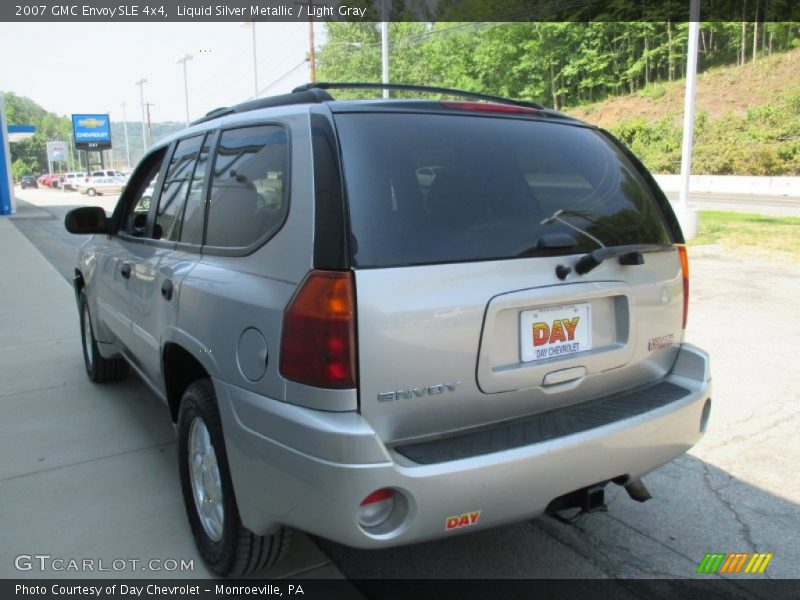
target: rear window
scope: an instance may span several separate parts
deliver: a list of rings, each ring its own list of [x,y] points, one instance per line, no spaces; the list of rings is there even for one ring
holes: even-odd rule
[[[585,127],[528,120],[451,115],[366,113],[336,115],[349,203],[354,265],[371,267],[501,259],[592,251],[600,247],[593,237],[607,246],[634,244],[668,244],[672,242],[652,192],[629,160],[601,132]],[[540,248],[542,238],[563,240],[565,235],[571,236],[576,244],[570,248]],[[561,210],[556,220],[541,222]]]

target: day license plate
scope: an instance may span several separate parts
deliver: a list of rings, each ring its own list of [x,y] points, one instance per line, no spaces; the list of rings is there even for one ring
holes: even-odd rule
[[[591,307],[588,303],[543,308],[520,312],[520,341],[522,362],[527,362],[554,358],[591,350]]]

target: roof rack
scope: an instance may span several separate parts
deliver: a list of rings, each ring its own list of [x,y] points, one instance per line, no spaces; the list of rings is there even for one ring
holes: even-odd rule
[[[255,99],[234,105],[230,107],[223,107],[212,110],[202,117],[192,122],[191,125],[195,125],[227,115],[248,112],[254,110],[265,108],[297,104],[318,103],[335,100],[331,95],[321,89],[310,89],[299,92],[295,91],[291,93]]]
[[[536,103],[522,101],[491,95],[448,88],[407,84],[396,84],[345,82],[340,83],[332,82],[316,82],[302,85],[293,89],[291,93],[256,99],[237,104],[233,106],[216,108],[190,124],[195,125],[228,115],[247,112],[258,109],[281,106],[301,104],[312,104],[333,101],[333,97],[324,90],[331,89],[385,89],[450,95],[542,110],[546,107]]]
[[[467,98],[477,99],[504,104],[508,104],[543,110],[545,107],[537,103],[516,100],[503,97],[468,91],[440,87],[406,84],[347,82],[316,82],[302,85],[293,89],[293,93],[301,93],[314,90],[343,89],[384,89],[404,91],[415,91],[429,93],[452,95]]]

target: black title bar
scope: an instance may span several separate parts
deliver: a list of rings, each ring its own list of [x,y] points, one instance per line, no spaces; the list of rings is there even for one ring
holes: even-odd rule
[[[689,21],[690,0],[514,0],[436,0],[233,0],[145,0],[141,1],[95,0],[76,2],[53,0],[4,0],[0,5],[0,21],[17,22],[125,22],[268,21],[275,22],[314,21],[367,22],[391,21],[492,22],[563,21],[586,22]],[[800,21],[800,3],[794,0],[700,0],[700,21],[742,21],[753,22]]]

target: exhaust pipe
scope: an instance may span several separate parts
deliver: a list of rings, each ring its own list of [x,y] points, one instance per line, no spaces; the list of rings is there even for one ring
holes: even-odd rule
[[[624,487],[630,498],[638,502],[645,502],[653,497],[645,485],[640,479],[628,481],[624,486]]]

